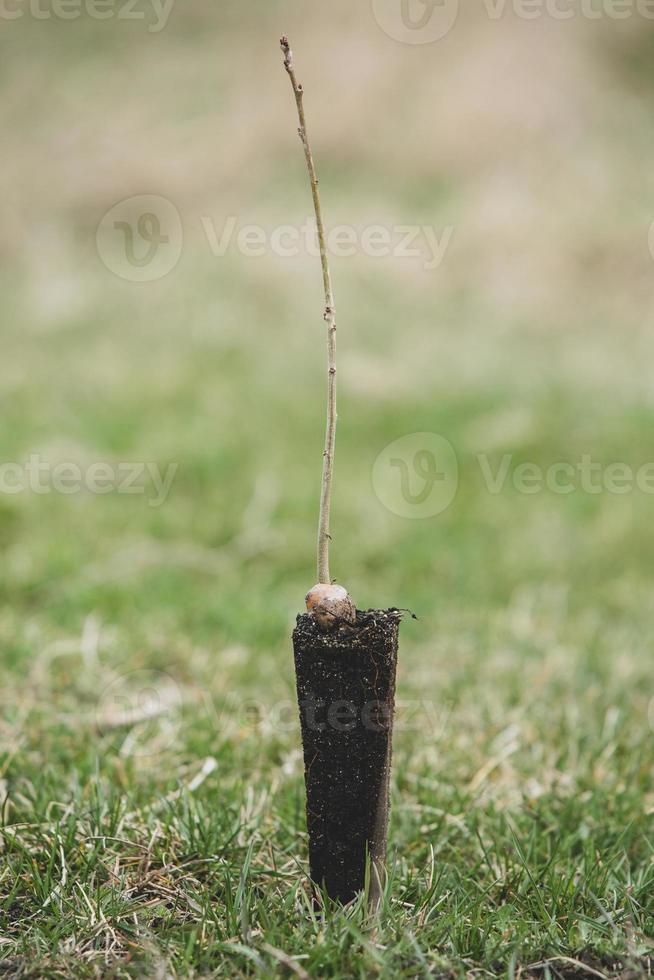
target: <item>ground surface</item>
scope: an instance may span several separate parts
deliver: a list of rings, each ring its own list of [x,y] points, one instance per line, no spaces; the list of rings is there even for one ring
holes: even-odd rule
[[[654,215],[651,26],[631,21],[521,21],[468,15],[437,45],[403,46],[381,32],[367,5],[221,4],[213,13],[190,1],[156,34],[140,22],[22,18],[4,23],[0,44],[3,81],[2,325],[0,457],[22,465],[31,452],[46,462],[178,464],[171,491],[157,508],[143,494],[30,492],[0,494],[0,801],[0,975],[29,977],[230,976],[641,976],[654,946],[652,494],[596,488],[613,462],[637,469],[652,460],[654,267],[646,239]],[[212,255],[201,222],[276,225],[304,222],[310,207],[287,83],[275,41],[283,30],[295,40],[329,223],[454,226],[441,267],[428,272],[419,259],[356,255],[333,261],[339,314],[340,404],[332,571],[362,607],[410,606],[420,618],[402,625],[388,894],[379,924],[371,926],[360,907],[314,915],[307,901],[302,771],[289,636],[305,590],[314,583],[313,547],[322,438],[323,343],[319,270],[311,257]],[[124,281],[102,265],[95,246],[97,223],[114,203],[136,194],[164,195],[182,214],[185,244],[176,269],[151,284]],[[396,489],[373,484],[373,463],[388,443],[417,431],[442,434],[458,456],[458,493],[444,513],[413,520]],[[564,461],[576,472],[571,493],[527,489],[514,469],[525,461],[546,469]],[[583,485],[578,469],[588,455],[602,470]],[[487,484],[509,455],[506,483],[496,493]]]

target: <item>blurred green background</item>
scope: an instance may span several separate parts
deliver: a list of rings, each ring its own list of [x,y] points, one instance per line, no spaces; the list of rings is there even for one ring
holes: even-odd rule
[[[84,970],[263,973],[287,969],[265,942],[314,975],[418,975],[420,970],[503,969],[550,955],[587,956],[610,974],[612,962],[639,964],[651,949],[652,691],[652,495],[645,492],[520,492],[509,477],[500,493],[489,493],[479,463],[537,464],[622,463],[636,471],[653,460],[654,265],[647,237],[654,215],[653,24],[641,15],[527,19],[508,8],[494,19],[483,4],[463,8],[449,34],[433,43],[403,44],[384,30],[369,3],[174,3],[164,24],[148,4],[108,17],[40,18],[26,5],[1,25],[3,195],[0,228],[2,319],[0,460],[21,465],[32,453],[48,463],[177,465],[170,493],[158,508],[142,493],[0,493],[1,802],[5,825],[2,945],[7,970],[81,976]],[[398,693],[419,720],[397,730],[392,849],[398,861],[388,916],[398,933],[365,938],[345,915],[317,938],[298,910],[306,858],[299,735],[293,721],[292,624],[315,577],[314,546],[324,424],[325,352],[320,263],[308,253],[250,255],[235,242],[239,228],[305,225],[312,206],[291,96],[277,43],[282,32],[290,36],[305,100],[327,226],[397,229],[408,225],[450,235],[441,264],[425,269],[425,254],[331,257],[338,316],[339,413],[333,511],[332,572],[360,606],[407,606],[420,616],[403,627]],[[458,461],[458,492],[448,509],[425,519],[402,518],[374,491],[372,465],[390,442],[415,432],[437,432],[453,445]],[[180,252],[172,271],[149,282],[131,281],[120,229],[97,231],[110,209],[142,194],[170,201],[182,225],[161,248]],[[154,720],[139,713],[144,677],[174,694]],[[237,229],[224,255],[213,254],[207,228],[220,235],[230,218]],[[209,864],[190,879],[168,867],[199,856]],[[154,888],[152,866],[185,901]],[[133,716],[116,719],[116,685]],[[103,833],[133,844],[118,843],[88,844]],[[444,876],[435,893],[430,853]],[[149,847],[147,870],[131,859]]]

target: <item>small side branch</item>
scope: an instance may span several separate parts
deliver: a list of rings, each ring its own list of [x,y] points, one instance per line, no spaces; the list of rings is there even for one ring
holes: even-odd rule
[[[330,584],[329,559],[331,493],[333,470],[337,413],[336,408],[336,331],[335,308],[328,261],[324,228],[318,189],[318,183],[307,131],[303,102],[303,88],[295,76],[292,52],[287,37],[282,37],[280,43],[284,58],[284,66],[290,78],[296,103],[299,123],[298,133],[302,143],[309,175],[317,228],[325,298],[324,317],[327,327],[328,379],[327,417],[321,488],[319,522],[317,546],[317,561],[318,583]]]

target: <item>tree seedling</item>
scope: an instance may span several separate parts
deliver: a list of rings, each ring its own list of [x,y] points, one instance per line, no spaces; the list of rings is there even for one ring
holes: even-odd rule
[[[291,48],[285,36],[280,41],[285,68],[292,85],[315,213],[325,301],[323,314],[327,329],[327,416],[320,499],[317,551],[317,583],[306,595],[307,612],[298,616],[293,636],[294,658],[304,757],[310,868],[317,898],[323,889],[331,899],[348,903],[369,884],[368,897],[371,908],[378,906],[384,882],[389,808],[389,785],[400,609],[357,611],[345,587],[332,583],[329,566],[331,497],[336,427],[336,315],[317,178],[306,125],[302,85],[297,81]]]

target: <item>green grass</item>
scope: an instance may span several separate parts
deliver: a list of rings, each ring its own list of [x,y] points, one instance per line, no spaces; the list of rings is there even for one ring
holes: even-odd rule
[[[75,445],[62,458],[175,460],[180,470],[167,503],[152,510],[141,497],[22,495],[2,500],[3,791],[2,954],[6,971],[29,976],[157,975],[283,973],[287,956],[311,976],[415,976],[435,971],[502,971],[548,960],[552,973],[575,969],[566,956],[611,974],[619,963],[635,969],[651,953],[654,882],[650,639],[654,623],[647,581],[652,534],[647,496],[520,495],[509,487],[496,497],[485,492],[474,456],[479,418],[510,428],[516,402],[508,353],[503,391],[495,383],[437,397],[430,391],[372,400],[345,382],[337,471],[334,563],[360,604],[408,604],[421,619],[403,624],[390,853],[392,873],[380,924],[370,926],[361,907],[318,915],[308,905],[302,771],[293,698],[290,628],[312,570],[316,488],[320,455],[320,398],[302,358],[321,374],[321,349],[276,366],[276,384],[247,338],[226,359],[204,338],[190,347],[160,309],[142,343],[154,349],[148,362],[124,328],[108,347],[105,328],[87,328],[84,358],[74,331],[35,343],[12,436],[26,450],[65,430]],[[542,464],[592,451],[596,458],[641,461],[653,418],[644,403],[633,401],[600,425],[605,408],[597,406],[597,435],[575,429],[588,393],[549,386],[519,399],[528,420],[520,443],[495,448],[493,467],[505,450]],[[460,490],[449,511],[429,521],[406,521],[385,511],[370,488],[370,464],[389,439],[418,429],[444,431],[459,450]],[[122,719],[151,684],[160,685],[168,708],[155,721]],[[112,355],[131,375],[101,385]],[[17,333],[6,341],[24,351],[31,341]],[[88,362],[100,383],[86,387]],[[355,344],[343,336],[342,360]]]
[[[443,47],[443,64],[392,44],[370,23],[369,11],[338,7],[362,53],[359,110],[371,120],[373,139],[348,114],[352,83],[319,66],[338,25],[326,9],[309,20],[290,2],[283,18],[260,5],[248,17],[191,7],[151,43],[125,24],[94,27],[100,61],[89,62],[89,24],[15,22],[40,56],[28,64],[6,40],[2,63],[18,84],[3,121],[19,116],[39,152],[34,156],[15,135],[5,149],[21,218],[4,246],[0,460],[22,462],[32,451],[53,462],[148,461],[179,466],[170,495],[157,509],[139,495],[0,494],[0,975],[21,977],[360,976],[648,976],[654,944],[654,691],[652,683],[652,497],[644,493],[520,494],[509,480],[498,495],[487,492],[477,460],[576,464],[584,455],[637,468],[651,459],[652,265],[647,253],[647,185],[654,135],[646,106],[623,112],[602,38],[582,34],[551,68],[590,44],[580,97],[591,100],[588,144],[571,145],[565,169],[558,144],[529,103],[532,143],[514,175],[520,188],[495,212],[489,205],[508,190],[462,136],[479,126],[477,95],[454,85],[457,112],[430,143],[416,120],[432,117],[434,70],[446,86],[461,49]],[[313,553],[322,444],[324,359],[319,269],[310,259],[211,257],[197,216],[238,214],[243,224],[303,220],[310,204],[275,39],[284,28],[298,43],[318,147],[329,221],[455,224],[452,248],[436,275],[403,260],[357,258],[334,262],[339,318],[340,414],[335,477],[333,572],[361,606],[409,606],[420,619],[402,624],[387,893],[378,920],[370,922],[363,906],[315,911],[309,901],[302,768],[290,646],[292,623],[314,578]],[[168,194],[183,212],[186,244],[177,270],[159,282],[139,285],[113,278],[94,254],[95,227],[107,208],[122,197],[143,192]],[[371,484],[372,463],[387,444],[409,432],[440,432],[456,447],[459,491],[447,511],[427,520],[406,520],[384,509]],[[485,138],[505,165],[503,100],[520,112],[499,86]],[[381,125],[409,80],[414,97],[400,142]],[[110,74],[114,45],[136,75]],[[55,106],[48,73],[57,72],[65,98]],[[543,187],[542,171],[555,156],[560,162]],[[330,111],[330,76],[340,113]]]

